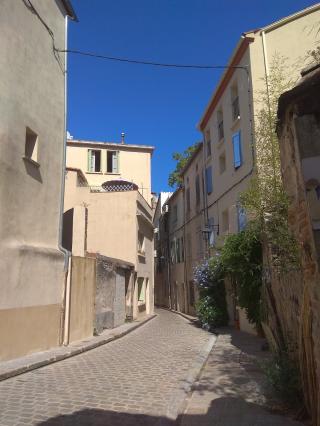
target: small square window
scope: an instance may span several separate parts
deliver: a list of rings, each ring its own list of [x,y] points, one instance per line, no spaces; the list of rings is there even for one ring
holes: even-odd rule
[[[38,162],[38,138],[37,134],[27,127],[26,129],[25,150],[25,158],[31,160],[35,162]]]
[[[224,151],[219,157],[219,169],[221,175],[226,169],[226,155]]]

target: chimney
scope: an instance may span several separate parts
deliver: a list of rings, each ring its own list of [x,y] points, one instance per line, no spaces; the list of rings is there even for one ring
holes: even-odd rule
[[[125,140],[125,134],[123,131],[121,134],[121,144],[124,144],[125,143],[124,138]]]

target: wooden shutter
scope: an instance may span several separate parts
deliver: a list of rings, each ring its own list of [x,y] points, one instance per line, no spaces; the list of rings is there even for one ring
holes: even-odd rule
[[[244,228],[245,229],[247,223],[247,219],[245,210],[242,206],[238,204],[237,207],[238,225],[239,232],[240,230],[241,232]]]
[[[205,172],[206,179],[206,183],[207,193],[208,194],[212,193],[213,189],[212,176],[212,168],[211,166],[207,168]]]
[[[119,173],[119,151],[113,151],[112,154],[112,173]]]
[[[93,170],[93,161],[92,150],[90,149],[88,149],[87,166],[87,168],[88,172],[92,172]]]
[[[241,141],[241,138],[240,131],[239,131],[232,136],[233,147],[234,161],[234,168],[236,168],[236,169],[240,167],[242,163]]]

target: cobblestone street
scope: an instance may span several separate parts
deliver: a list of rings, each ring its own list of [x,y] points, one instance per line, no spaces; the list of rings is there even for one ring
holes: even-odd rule
[[[199,360],[202,351],[212,340],[212,335],[196,327],[180,316],[164,310],[159,310],[157,317],[145,325],[120,339],[80,355],[7,380],[0,383],[0,426],[41,425],[103,425],[107,426],[120,425],[162,425],[173,424],[174,418],[185,397],[184,388],[192,371]]]

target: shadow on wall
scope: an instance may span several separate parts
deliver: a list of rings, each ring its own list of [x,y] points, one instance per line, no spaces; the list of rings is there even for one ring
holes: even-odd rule
[[[71,414],[54,417],[38,424],[44,426],[129,426],[216,426],[301,426],[301,423],[292,420],[278,415],[272,414],[262,409],[259,405],[247,402],[237,398],[224,397],[216,399],[212,402],[207,413],[180,416],[176,421],[163,416],[157,416],[142,414],[124,413],[98,409],[85,409]]]
[[[43,182],[39,167],[38,167],[27,160],[24,160],[24,163],[27,174],[34,179],[41,183]]]

